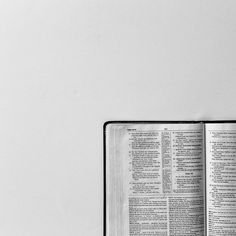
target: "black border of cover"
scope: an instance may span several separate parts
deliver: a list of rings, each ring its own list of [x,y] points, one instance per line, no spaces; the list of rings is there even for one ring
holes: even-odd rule
[[[112,124],[122,123],[125,124],[173,124],[184,124],[209,123],[236,123],[236,120],[162,120],[158,121],[150,120],[151,121],[145,120],[109,120],[111,121],[106,121],[103,125],[103,236],[107,236],[106,233],[106,184],[106,129],[107,125]],[[206,224],[207,217],[205,217],[205,222]],[[205,202],[205,211],[206,209],[206,200]],[[205,187],[206,189],[206,184]]]

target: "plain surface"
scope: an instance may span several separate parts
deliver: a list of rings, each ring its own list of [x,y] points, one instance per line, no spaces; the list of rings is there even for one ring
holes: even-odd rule
[[[209,1],[197,0],[193,1],[143,0],[76,0],[61,1],[52,0],[32,1],[0,0],[0,121],[0,235],[9,236],[102,236],[102,162],[103,158],[102,145],[102,125],[107,120],[129,119],[133,120],[222,119],[236,119],[236,45],[236,2],[213,0]]]

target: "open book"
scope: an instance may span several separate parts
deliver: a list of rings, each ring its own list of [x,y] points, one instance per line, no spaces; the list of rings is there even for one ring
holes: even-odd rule
[[[107,122],[104,126],[105,160],[105,236],[236,236],[236,121],[192,122]]]

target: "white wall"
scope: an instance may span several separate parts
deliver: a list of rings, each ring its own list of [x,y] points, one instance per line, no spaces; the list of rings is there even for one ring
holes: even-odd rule
[[[9,236],[102,236],[102,124],[107,120],[130,119],[134,120],[219,119],[236,119],[236,1],[221,0],[181,0],[177,1],[159,0],[42,0],[38,1],[26,0],[0,0],[0,235]]]

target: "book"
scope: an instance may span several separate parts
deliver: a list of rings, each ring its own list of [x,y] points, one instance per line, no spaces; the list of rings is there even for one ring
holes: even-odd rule
[[[236,121],[125,121],[111,121],[104,124],[104,179],[105,185],[104,204],[104,236],[111,236],[236,236]]]

